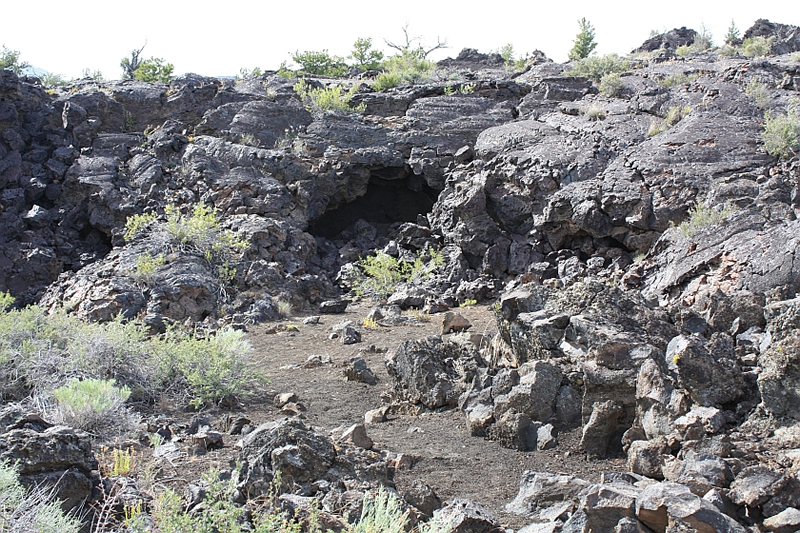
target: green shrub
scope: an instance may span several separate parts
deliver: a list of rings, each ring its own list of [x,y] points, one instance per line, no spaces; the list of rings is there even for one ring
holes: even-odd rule
[[[400,499],[381,487],[376,493],[367,493],[364,497],[362,511],[359,521],[351,527],[348,533],[405,533],[410,511],[403,511]]]
[[[770,95],[767,87],[756,80],[752,80],[745,90],[746,94],[754,100],[755,104],[759,109],[764,110],[768,109],[771,104]]]
[[[263,74],[262,70],[258,67],[251,69],[253,70],[243,67],[239,69],[239,73],[236,77],[237,82],[238,81],[256,78],[260,78]]]
[[[137,262],[136,269],[133,276],[139,281],[146,284],[152,283],[156,269],[166,264],[166,259],[163,253],[154,257],[149,252],[145,252],[137,257]]]
[[[53,396],[54,391],[74,378],[84,380],[112,380],[116,387],[130,390],[132,400],[152,402],[162,397],[179,400],[195,399],[196,403],[222,400],[235,396],[248,396],[262,381],[262,374],[250,365],[251,352],[241,333],[224,328],[204,339],[172,328],[162,337],[149,337],[146,328],[138,322],[124,322],[121,317],[106,323],[87,323],[61,310],[47,312],[35,305],[23,309],[0,312],[0,396],[4,400],[19,400],[31,396],[47,399]]]
[[[624,87],[619,73],[613,72],[604,75],[601,79],[599,88],[601,93],[608,98],[620,96]]]
[[[384,62],[384,70],[394,76],[399,78],[401,83],[413,84],[428,79],[435,68],[435,63],[426,59],[424,51],[420,49],[416,50],[405,48],[400,53],[390,57]]]
[[[383,252],[378,252],[373,256],[369,256],[360,260],[357,265],[360,274],[354,286],[357,296],[383,297],[391,294],[400,283],[409,282],[419,279],[424,279],[445,263],[442,254],[429,248],[426,260],[423,254],[419,255],[413,263],[397,259]]]
[[[4,45],[0,51],[0,70],[12,70],[16,75],[20,75],[26,69],[30,67],[29,63],[19,61],[20,53],[19,51],[11,50]]]
[[[588,78],[596,82],[600,82],[604,76],[614,73],[621,73],[630,70],[630,61],[615,54],[608,54],[608,55],[597,57],[588,57],[583,59],[577,60],[572,63],[572,69],[565,75],[572,76],[579,76]]]
[[[147,82],[155,82],[169,84],[172,78],[172,73],[175,67],[170,63],[165,63],[162,58],[152,57],[144,61],[136,68],[133,75],[135,80]]]
[[[54,390],[53,395],[58,403],[58,413],[60,421],[70,426],[93,432],[105,431],[109,428],[126,428],[131,426],[122,421],[127,421],[128,415],[123,403],[131,396],[131,390],[127,386],[115,387],[115,380],[90,379],[72,380],[65,385]]]
[[[744,39],[741,46],[741,51],[744,56],[749,57],[763,57],[768,55],[775,37],[771,37],[767,38],[759,36],[756,37]]]
[[[157,219],[157,215],[152,212],[151,213],[137,214],[133,215],[126,220],[124,240],[129,241],[150,227],[151,224]]]
[[[49,72],[36,75],[44,86],[49,87],[63,86],[68,84],[70,82],[65,77],[59,74],[49,73]]]
[[[381,51],[372,49],[372,38],[358,38],[353,45],[353,49],[349,57],[350,59],[354,60],[356,66],[363,70],[376,70],[380,68],[384,55]]]
[[[103,73],[98,69],[93,70],[89,68],[84,68],[82,71],[81,77],[85,79],[92,79],[96,81],[103,81],[104,79]]]
[[[35,487],[27,491],[19,481],[19,476],[16,468],[5,461],[0,461],[0,531],[12,533],[79,533],[83,527],[77,518],[68,515],[63,512],[58,501],[54,499],[53,492],[45,487]]]
[[[403,80],[402,75],[396,72],[381,72],[376,78],[374,83],[372,84],[372,88],[378,91],[380,91],[398,86]]]
[[[568,55],[570,61],[580,60],[588,57],[593,52],[597,45],[595,38],[595,29],[584,17],[578,21],[580,30],[573,42],[574,44]]]
[[[718,224],[725,220],[736,212],[736,208],[732,206],[727,205],[721,209],[713,209],[699,203],[689,210],[689,220],[682,223],[677,227],[682,236],[686,237],[690,237],[697,233],[702,229],[712,225]]]
[[[179,386],[185,380],[190,398],[190,404],[196,407],[249,396],[257,385],[263,381],[263,376],[254,372],[250,362],[251,346],[244,338],[243,332],[229,328],[221,328],[215,335],[205,338],[187,336],[171,329],[162,339],[155,339],[151,341],[156,352],[160,354],[160,376],[166,383]]]
[[[341,76],[347,71],[347,67],[344,63],[342,58],[330,55],[326,49],[322,51],[307,51],[303,52],[297,51],[292,55],[292,60],[300,65],[305,74],[324,76],[337,77]]]
[[[351,107],[350,103],[358,88],[354,85],[351,90],[345,93],[340,85],[333,85],[328,87],[318,88],[310,88],[305,80],[301,79],[295,84],[294,89],[309,111],[316,112],[332,111],[363,112],[367,107],[363,104],[355,107]]]
[[[796,156],[800,151],[800,110],[796,105],[791,107],[786,114],[775,114],[769,111],[765,115],[765,128],[762,136],[766,150],[771,155],[786,159]]]
[[[10,293],[4,292],[0,292],[0,312],[8,310],[15,303],[15,299]]]
[[[718,49],[719,54],[725,57],[735,57],[739,54],[739,50],[737,47],[727,44]]]
[[[734,20],[732,19],[724,39],[727,45],[734,45],[738,42],[739,38],[740,32],[736,26]]]
[[[670,87],[687,84],[697,79],[701,75],[698,73],[687,74],[683,73],[678,73],[662,78],[658,78],[658,85],[664,87]]]

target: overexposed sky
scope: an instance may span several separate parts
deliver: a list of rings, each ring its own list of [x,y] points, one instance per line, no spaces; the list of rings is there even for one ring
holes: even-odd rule
[[[190,72],[211,76],[234,76],[241,67],[275,69],[295,51],[327,49],[331,55],[348,56],[357,37],[372,37],[377,48],[390,52],[383,41],[403,42],[402,26],[407,23],[411,37],[419,36],[427,45],[435,45],[437,37],[448,40],[449,48],[430,55],[435,60],[456,56],[465,46],[489,53],[510,42],[518,56],[538,48],[554,61],[565,61],[578,27],[577,19],[585,16],[596,28],[597,53],[627,53],[647,39],[651,30],[666,30],[683,26],[699,30],[702,24],[713,34],[715,44],[721,44],[732,18],[742,33],[759,17],[786,24],[800,25],[800,4],[795,0],[672,0],[657,2],[582,0],[538,0],[491,2],[419,0],[380,1],[350,0],[284,0],[195,2],[141,0],[126,3],[106,0],[38,0],[33,2],[9,1],[0,10],[3,19],[0,44],[21,52],[21,59],[38,68],[68,77],[79,77],[83,69],[100,70],[107,80],[120,78],[120,59],[147,42],[142,58],[160,57],[175,65],[175,74]]]

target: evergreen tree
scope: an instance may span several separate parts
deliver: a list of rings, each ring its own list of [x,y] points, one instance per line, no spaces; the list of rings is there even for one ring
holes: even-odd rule
[[[585,17],[579,20],[580,31],[576,36],[574,40],[574,45],[568,55],[568,59],[572,61],[588,57],[596,47],[597,45],[594,39],[595,37],[595,30],[591,24]]]
[[[736,26],[734,21],[732,18],[731,24],[725,36],[725,43],[730,45],[734,45],[739,43],[739,36],[740,32]]]

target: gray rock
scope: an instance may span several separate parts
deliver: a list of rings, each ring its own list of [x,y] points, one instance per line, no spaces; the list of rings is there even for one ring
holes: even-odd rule
[[[522,515],[532,518],[536,518],[545,509],[555,504],[563,502],[573,502],[577,504],[583,491],[593,484],[573,476],[565,475],[559,475],[543,472],[525,471],[522,476],[519,490],[513,501],[505,506],[506,512]]]
[[[440,509],[435,513],[435,517],[445,524],[455,533],[496,533],[502,530],[500,524],[494,516],[486,509],[482,506],[468,500],[456,499]]]
[[[776,533],[793,533],[800,530],[800,510],[790,507],[773,516],[766,519],[763,524],[764,528],[768,531]]]
[[[623,406],[618,402],[611,400],[605,402],[595,403],[592,407],[592,411],[589,420],[584,427],[581,442],[581,447],[589,457],[605,457],[611,447],[615,445],[615,440],[620,433],[619,421],[623,414]]]
[[[764,466],[759,465],[746,468],[740,472],[730,486],[729,498],[737,505],[747,505],[751,507],[759,506],[780,492],[789,482],[789,478]]]
[[[628,467],[634,473],[656,479],[664,479],[662,468],[665,453],[666,454],[670,451],[666,441],[663,437],[659,437],[650,441],[640,440],[633,441],[628,449]]]
[[[580,504],[580,510],[587,515],[587,525],[591,530],[604,531],[611,531],[622,518],[635,518],[635,503],[640,490],[629,485],[617,484],[597,484],[587,488],[583,493]]]
[[[363,382],[372,385],[377,384],[377,379],[372,371],[368,367],[366,362],[363,358],[358,357],[352,358],[346,362],[346,366],[343,372],[347,381]]]
[[[459,313],[452,312],[448,312],[444,315],[441,332],[442,335],[461,332],[468,330],[473,325]]]
[[[403,499],[409,504],[414,506],[421,514],[424,520],[428,520],[433,517],[435,511],[442,507],[442,502],[431,487],[418,480],[413,483],[409,489],[405,490],[402,494]]]
[[[554,429],[552,424],[546,424],[537,429],[537,450],[547,450],[556,447],[558,443],[554,434],[553,435]]]
[[[367,434],[364,424],[355,424],[344,431],[344,432],[338,440],[340,443],[345,442],[350,443],[360,448],[368,450],[372,448],[374,442]]]

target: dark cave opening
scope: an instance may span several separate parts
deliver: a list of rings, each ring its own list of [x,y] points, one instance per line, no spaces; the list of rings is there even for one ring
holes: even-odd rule
[[[342,238],[344,233],[361,218],[377,229],[379,234],[388,232],[393,224],[407,222],[416,222],[419,215],[429,214],[438,195],[438,191],[414,179],[414,189],[410,188],[411,180],[386,180],[373,173],[368,185],[366,194],[350,202],[328,211],[310,223],[307,231],[314,236],[334,240]]]

